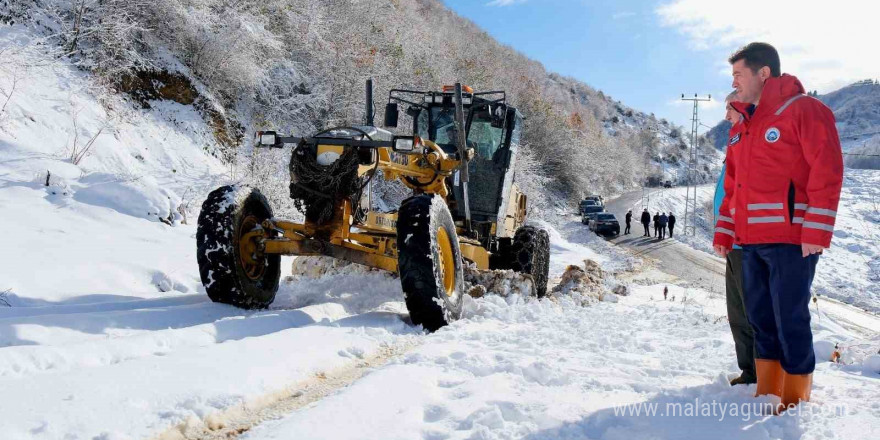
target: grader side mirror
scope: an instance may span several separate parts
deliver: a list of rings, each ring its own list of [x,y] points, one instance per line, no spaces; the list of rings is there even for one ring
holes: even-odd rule
[[[398,107],[397,103],[388,103],[385,108],[384,123],[384,127],[397,127],[398,123]]]

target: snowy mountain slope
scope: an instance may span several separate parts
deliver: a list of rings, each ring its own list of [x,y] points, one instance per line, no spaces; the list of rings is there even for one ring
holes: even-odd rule
[[[880,233],[877,228],[880,223],[880,196],[877,191],[880,186],[880,171],[846,169],[844,181],[832,245],[823,255],[818,266],[814,286],[814,292],[876,313],[880,312]],[[711,211],[705,211],[702,205],[714,197],[714,184],[700,187],[698,199],[698,212],[704,217],[698,218],[697,236],[676,235],[675,239],[707,253],[713,253],[711,244],[714,227]],[[659,190],[650,196],[650,211],[673,211],[681,222],[681,215],[684,211],[685,188]]]
[[[817,97],[833,110],[837,123],[839,133],[845,150],[880,132],[880,84],[875,80],[864,80],[847,86],[840,89]]]

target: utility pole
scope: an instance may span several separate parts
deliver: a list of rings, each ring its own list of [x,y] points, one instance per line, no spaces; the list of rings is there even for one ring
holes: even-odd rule
[[[688,230],[694,237],[696,234],[697,212],[697,184],[696,182],[698,159],[697,151],[698,147],[698,131],[699,123],[698,110],[699,102],[706,102],[711,101],[711,95],[705,98],[700,98],[696,93],[693,98],[687,98],[682,94],[681,99],[684,101],[693,101],[690,159],[687,168],[687,182],[684,224],[683,234],[688,236]]]

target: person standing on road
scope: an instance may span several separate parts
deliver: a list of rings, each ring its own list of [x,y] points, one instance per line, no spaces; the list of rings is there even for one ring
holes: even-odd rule
[[[654,231],[654,237],[658,237],[659,235],[659,220],[660,218],[659,213],[655,213],[653,217]]]
[[[751,43],[729,57],[738,101],[730,104],[743,116],[743,133],[736,148],[728,149],[728,159],[724,185],[725,195],[721,203],[713,244],[718,255],[726,257],[735,243],[743,247],[743,288],[748,319],[755,331],[757,395],[775,394],[781,397],[782,410],[810,400],[815,361],[809,313],[810,290],[819,256],[831,243],[843,179],[843,165],[841,147],[833,113],[820,101],[805,94],[805,89],[796,77],[781,73],[779,55],[774,47],[765,43]]]
[[[625,218],[625,230],[624,235],[626,235],[630,234],[631,223],[632,217],[632,211],[630,210],[626,213]]]
[[[668,219],[668,223],[669,237],[671,238],[673,237],[673,233],[676,221],[676,218],[672,212],[670,212]]]
[[[726,302],[729,326],[733,337],[738,367],[741,371],[740,375],[729,382],[733,386],[741,384],[751,384],[756,382],[754,332],[748,321],[743,293],[742,260],[742,250],[740,246],[734,245],[727,255],[726,260],[725,282]],[[726,112],[725,119],[732,124],[729,134],[726,158],[733,157],[733,150],[741,147],[740,143],[744,132],[741,114],[731,106],[731,102],[736,101],[736,91],[729,93],[726,99]],[[719,217],[719,210],[725,195],[724,187],[725,175],[727,164],[725,159],[715,191],[713,206],[715,218],[718,219],[718,227],[729,226],[725,223],[733,218]]]
[[[660,240],[665,239],[667,223],[668,223],[668,218],[665,212],[663,212],[659,218],[659,220]]]
[[[645,208],[641,216],[641,223],[643,224],[644,228],[644,236],[649,237],[650,237],[649,229],[649,225],[651,220],[650,214],[648,213],[647,208]]]

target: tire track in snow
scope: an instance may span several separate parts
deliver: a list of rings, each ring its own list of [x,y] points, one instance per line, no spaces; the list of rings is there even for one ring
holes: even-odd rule
[[[237,438],[266,421],[279,418],[324,398],[339,390],[347,387],[371,371],[383,367],[391,360],[404,354],[422,344],[424,337],[407,338],[402,342],[380,348],[378,352],[374,353],[346,366],[326,372],[316,372],[312,378],[289,385],[282,390],[251,399],[246,402],[215,413],[211,413],[200,419],[193,417],[180,423],[153,437],[149,440],[228,440]]]

